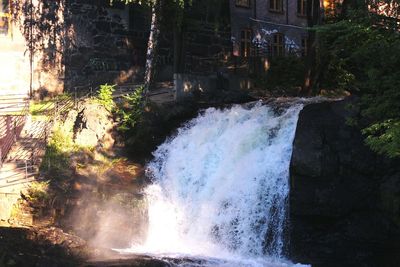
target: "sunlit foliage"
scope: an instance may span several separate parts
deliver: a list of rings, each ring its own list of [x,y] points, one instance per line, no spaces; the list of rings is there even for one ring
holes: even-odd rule
[[[127,131],[135,127],[140,120],[142,115],[144,106],[143,87],[139,87],[132,93],[124,96],[124,104],[120,108],[118,112],[121,120],[120,123],[119,130],[123,131]]]
[[[100,89],[97,96],[97,101],[109,111],[111,112],[114,108],[115,104],[112,95],[115,90],[115,85],[111,85],[105,84],[100,86]]]
[[[318,31],[320,40],[319,63],[322,74],[320,80],[322,87],[331,89],[344,88],[353,94],[360,96],[360,108],[361,114],[360,126],[366,128],[363,132],[366,136],[366,142],[373,150],[391,157],[400,156],[400,76],[400,36],[398,31],[394,28],[382,21],[382,17],[360,12],[355,12],[346,19],[320,27]]]

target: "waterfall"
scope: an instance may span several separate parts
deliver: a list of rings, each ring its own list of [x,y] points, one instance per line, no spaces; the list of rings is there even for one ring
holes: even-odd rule
[[[189,255],[193,255],[239,261],[244,260],[256,262],[245,266],[292,266],[283,264],[284,260],[286,215],[288,211],[289,167],[292,150],[292,145],[299,113],[303,104],[294,104],[287,108],[275,108],[259,103],[249,107],[237,105],[225,110],[210,108],[178,130],[178,133],[163,144],[154,152],[154,159],[148,165],[148,173],[155,182],[147,188],[149,222],[148,235],[145,243],[132,249],[137,252]]]

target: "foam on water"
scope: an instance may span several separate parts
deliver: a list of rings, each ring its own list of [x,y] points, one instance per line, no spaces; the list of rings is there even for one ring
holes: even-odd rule
[[[200,266],[261,266],[296,266],[284,259],[285,241],[284,235],[285,231],[289,187],[288,183],[290,158],[292,153],[292,145],[299,113],[303,104],[295,104],[288,108],[277,111],[266,105],[257,104],[250,108],[238,106],[223,110],[211,108],[179,130],[177,135],[164,143],[154,153],[154,160],[148,164],[148,172],[155,182],[147,188],[146,193],[149,205],[149,225],[147,238],[144,244],[130,248],[130,252],[164,255],[208,257],[210,265],[204,264]],[[224,259],[212,261],[213,258]]]

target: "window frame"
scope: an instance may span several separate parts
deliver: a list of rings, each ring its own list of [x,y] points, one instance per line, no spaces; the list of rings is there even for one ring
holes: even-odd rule
[[[246,58],[250,57],[252,54],[252,42],[253,32],[251,28],[245,28],[240,31],[240,56]]]
[[[269,10],[270,12],[279,13],[284,13],[283,2],[283,0],[269,0],[269,6],[268,4]],[[278,9],[277,7],[278,3],[280,3],[280,7]]]
[[[306,17],[307,15],[307,0],[297,0],[297,16],[302,17]]]
[[[271,47],[271,52],[273,57],[277,57],[284,56],[285,54],[285,48],[284,37],[285,37],[283,33],[278,33],[280,32],[273,34],[272,38]],[[280,43],[279,41],[280,39]],[[278,39],[275,39],[276,38]]]
[[[245,8],[249,9],[251,6],[251,0],[235,0],[235,6],[241,8]],[[242,1],[247,1],[247,4],[244,4],[238,3],[239,1],[244,2]]]

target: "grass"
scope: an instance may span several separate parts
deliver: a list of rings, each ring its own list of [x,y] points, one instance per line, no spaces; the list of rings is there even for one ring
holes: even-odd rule
[[[55,107],[55,103],[58,101],[63,101],[70,100],[71,96],[68,94],[62,94],[52,99],[49,99],[37,101],[31,101],[30,103],[29,112],[31,115],[33,120],[44,120],[51,116],[53,112]]]
[[[69,170],[70,160],[71,153],[75,151],[76,147],[73,142],[72,137],[72,129],[67,129],[61,124],[56,124],[53,129],[53,133],[49,142],[47,146],[45,154],[42,163],[41,168],[42,170],[47,169],[47,171],[53,170],[59,173],[63,173]]]
[[[31,101],[29,108],[29,113],[31,114],[32,120],[37,121],[42,121],[48,119],[49,116],[54,108],[55,105],[53,100],[48,100],[46,101]]]
[[[49,109],[53,109],[55,105],[54,102],[54,100],[48,100],[46,101],[32,101],[30,104],[30,106],[29,111],[32,116],[40,116],[47,115]]]

